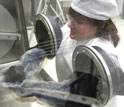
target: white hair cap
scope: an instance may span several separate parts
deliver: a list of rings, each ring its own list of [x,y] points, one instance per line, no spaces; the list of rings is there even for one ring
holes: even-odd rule
[[[77,12],[80,13],[80,14],[85,16],[91,18],[99,20],[107,20],[111,18],[119,15],[119,13],[116,2],[115,0],[72,0],[71,7],[73,9]]]

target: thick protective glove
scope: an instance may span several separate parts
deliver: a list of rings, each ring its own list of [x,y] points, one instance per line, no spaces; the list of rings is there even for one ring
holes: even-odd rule
[[[26,64],[33,63],[38,64],[45,59],[46,55],[47,56],[45,51],[43,49],[35,48],[34,49],[28,50],[21,58],[21,65],[24,67],[28,65]]]
[[[21,84],[23,81],[24,80],[25,80],[31,77],[36,70],[38,71],[42,69],[39,64],[39,63],[45,59],[46,55],[44,50],[43,49],[33,48],[35,49],[28,50],[21,58],[20,63],[18,63],[2,70],[3,72],[3,78],[2,82],[6,84],[7,87],[11,86],[9,85],[13,86]]]

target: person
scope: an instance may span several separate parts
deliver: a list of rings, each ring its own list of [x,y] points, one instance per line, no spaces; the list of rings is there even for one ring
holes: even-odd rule
[[[7,87],[11,85],[12,86],[8,88],[14,89],[13,90],[18,96],[25,97],[30,97],[35,96],[42,101],[46,102],[51,105],[57,105],[57,107],[65,107],[66,101],[68,99],[68,95],[70,95],[70,86],[69,88],[70,82],[68,79],[73,72],[72,63],[72,55],[76,47],[80,45],[95,46],[97,46],[101,48],[106,51],[110,52],[112,55],[116,55],[115,48],[118,44],[119,40],[119,36],[116,34],[118,33],[116,28],[111,19],[113,17],[118,15],[118,11],[117,7],[116,2],[115,0],[72,0],[71,7],[70,5],[69,11],[70,19],[69,23],[62,27],[63,35],[63,39],[60,47],[57,53],[56,58],[56,66],[58,78],[59,82],[49,82],[43,81],[33,82],[27,81],[19,82],[15,88],[15,83],[7,83],[3,81],[6,86],[7,84]],[[30,61],[30,65],[32,66],[32,61],[37,60],[37,63],[35,63],[35,68],[41,69],[39,67],[39,56],[45,51],[37,49],[35,50],[29,51],[23,56],[27,55],[31,57],[30,58],[26,57],[22,60],[21,66],[25,68],[30,67],[27,61],[29,62]],[[116,107],[115,104],[116,99],[114,98],[110,100],[110,102],[105,106],[108,107]],[[77,107],[91,107],[88,105],[83,104],[85,105],[74,106]],[[25,71],[25,75],[29,71],[33,71],[29,69],[27,72],[27,69]],[[40,60],[42,61],[45,58],[42,56]],[[32,60],[31,62],[29,59],[33,59]],[[7,69],[6,73],[9,70]],[[16,70],[17,69],[14,70],[18,71],[18,69]],[[16,68],[18,67],[13,66]],[[67,80],[65,81],[62,80]]]
[[[73,72],[72,61],[72,56],[74,51],[77,46],[82,45],[93,46],[97,46],[110,53],[117,56],[116,49],[114,48],[116,48],[118,44],[120,39],[116,27],[112,21],[111,17],[112,18],[119,15],[119,14],[116,2],[115,0],[72,0],[71,5],[69,9],[69,12],[70,20],[67,24],[62,27],[63,35],[63,40],[57,54],[56,59],[56,69],[59,82],[60,81],[66,80],[66,79],[70,77],[70,76],[74,71]],[[116,107],[116,99],[115,97],[111,99],[105,107]],[[85,104],[84,107],[86,107]]]

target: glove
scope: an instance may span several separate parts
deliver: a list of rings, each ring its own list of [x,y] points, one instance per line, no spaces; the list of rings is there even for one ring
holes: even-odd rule
[[[36,48],[35,48],[33,49],[32,49],[26,52],[21,58],[21,60],[19,64],[13,65],[5,69],[3,69],[3,72],[2,70],[4,77],[3,82],[12,86],[13,86],[13,84],[17,84],[17,85],[21,84],[24,80],[30,78],[32,76],[33,72],[37,70],[37,71],[41,70],[41,68],[39,64],[42,60],[43,61],[46,55],[44,50]],[[10,84],[11,82],[12,84]]]
[[[30,50],[29,50],[23,55],[21,59],[21,63],[23,67],[27,66],[28,63],[33,63],[38,64],[45,59],[46,55],[46,53],[43,49],[35,48]]]

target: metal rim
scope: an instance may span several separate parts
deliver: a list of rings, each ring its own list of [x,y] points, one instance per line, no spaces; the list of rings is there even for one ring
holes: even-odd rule
[[[47,58],[52,59],[55,55],[56,50],[57,52],[57,41],[55,37],[56,37],[53,27],[50,21],[46,16],[42,14],[43,15],[40,14],[36,16],[35,29],[35,33],[37,36],[36,32],[37,34],[36,30],[38,29],[36,27],[37,21],[41,21],[45,27],[47,31],[51,41],[49,42],[52,42],[53,47],[52,48],[49,55],[48,54]]]
[[[99,66],[102,71],[103,72],[99,72],[104,74],[101,75],[105,75],[105,76],[108,82],[108,94],[104,102],[99,104],[102,104],[98,106],[102,106],[105,105],[113,94],[113,88],[112,79],[110,74],[109,69],[106,63],[103,58],[94,48],[85,46],[78,46],[75,50],[73,56],[73,63],[72,61],[73,65],[73,69],[75,70],[75,63],[74,65],[77,56],[80,52],[81,53],[88,55],[97,65],[97,68]]]

